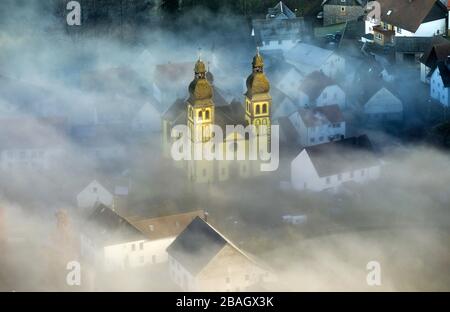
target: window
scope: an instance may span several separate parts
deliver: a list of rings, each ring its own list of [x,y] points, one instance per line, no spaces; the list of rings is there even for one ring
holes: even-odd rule
[[[363,168],[361,171],[361,176],[365,176],[365,171]]]
[[[175,225],[178,229],[180,226],[180,225],[179,221],[177,221],[176,220]]]
[[[154,229],[154,225],[149,225],[150,232],[151,230],[153,233]]]
[[[319,140],[321,143],[324,139],[324,137],[322,136],[321,137],[320,135]]]
[[[202,111],[199,111],[198,114],[198,119],[201,120],[202,118]]]
[[[140,250],[143,250],[144,248],[144,242],[140,242],[139,247]]]
[[[263,104],[262,108],[262,112],[265,113],[267,113],[267,104]]]
[[[210,118],[210,113],[208,109],[205,113],[205,120],[209,120]]]
[[[327,177],[326,180],[326,184],[330,184],[331,180],[330,177]]]
[[[345,6],[341,6],[341,12],[344,13],[346,12],[346,7]]]
[[[136,248],[135,244],[132,244],[131,247],[131,251],[135,251],[136,249]]]
[[[143,263],[145,262],[145,257],[143,256],[140,257],[140,262]]]
[[[316,142],[315,141],[315,138],[311,138],[310,141],[312,143]]]
[[[224,176],[226,172],[224,167],[223,169],[222,167],[221,171],[221,175]]]
[[[98,191],[97,187],[93,187],[92,189],[93,193],[97,193]]]
[[[152,255],[152,263],[155,264],[156,262],[156,255]]]
[[[245,280],[248,281],[249,281],[250,277],[247,273],[245,276]]]
[[[354,177],[354,172],[352,172],[354,171],[350,172],[350,178],[353,179]]]
[[[205,169],[203,169],[202,174],[204,177],[207,175],[207,170]]]
[[[260,105],[256,105],[256,114],[260,114]]]
[[[402,33],[402,29],[399,27],[397,27],[397,33],[400,34]]]

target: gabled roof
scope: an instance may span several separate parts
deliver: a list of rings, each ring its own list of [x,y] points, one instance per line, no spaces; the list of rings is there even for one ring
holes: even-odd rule
[[[325,124],[330,124],[342,122],[345,120],[340,109],[338,105],[334,105],[322,106],[309,109],[310,108],[302,108],[299,110],[299,114],[302,119],[307,128],[316,127]]]
[[[197,275],[227,244],[245,257],[251,261],[253,261],[250,257],[232,243],[208,223],[197,216],[167,249],[168,254],[175,259],[193,275]]]
[[[373,95],[365,105],[365,112],[370,114],[371,113],[377,113],[381,112],[388,113],[397,113],[403,111],[403,105],[400,99],[387,89],[388,88],[382,87],[378,92]]]
[[[275,18],[282,14],[288,18],[288,19],[292,19],[296,18],[296,17],[295,13],[290,10],[281,0],[275,7],[271,8],[268,9],[267,19],[274,18]]]
[[[409,37],[404,36],[400,37],[395,37],[395,48],[396,52],[407,53],[423,53],[431,43],[433,41],[433,37]]]
[[[308,96],[311,101],[315,100],[322,92],[326,87],[337,84],[333,80],[320,71],[314,71],[305,77],[305,78],[300,85],[299,90],[303,92]]]
[[[447,14],[447,9],[440,1],[434,0],[378,0],[381,6],[381,20],[388,23],[406,30],[415,33],[422,23],[428,22],[441,19],[446,18]]]
[[[450,41],[440,36],[435,36],[432,41],[428,48],[422,56],[420,62],[424,64],[428,67],[434,69],[439,61],[445,61],[450,54]]]
[[[338,141],[312,146],[305,148],[306,151],[317,172],[320,177],[326,177],[336,175],[342,173],[368,168],[380,165],[380,162],[374,151],[373,147],[369,139],[366,135],[362,135],[362,136],[349,138]]]
[[[124,243],[124,242],[133,241],[141,239],[144,240],[145,236],[126,219],[122,217],[110,208],[101,203],[97,203],[93,212],[88,218],[87,223],[88,228],[87,230],[93,240],[102,245]]]
[[[285,52],[284,56],[287,62],[292,64],[298,68],[302,73],[308,74],[322,67],[327,61],[335,52],[330,50],[325,49],[312,45],[304,43],[299,43],[291,49]]]

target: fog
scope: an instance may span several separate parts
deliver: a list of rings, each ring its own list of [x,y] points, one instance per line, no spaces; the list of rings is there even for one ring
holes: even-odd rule
[[[56,16],[50,1],[7,1],[0,3],[0,118],[8,121],[0,125],[0,150],[19,141],[38,143],[49,140],[58,142],[65,155],[52,161],[50,170],[9,170],[0,168],[0,291],[75,291],[84,290],[129,291],[175,291],[179,289],[170,283],[166,265],[106,274],[90,263],[82,263],[83,285],[76,288],[66,285],[67,261],[80,260],[75,254],[87,215],[76,208],[76,195],[93,179],[105,180],[122,179],[131,183],[133,213],[146,212],[148,202],[168,200],[183,203],[187,208],[207,210],[212,224],[239,246],[270,266],[277,277],[276,281],[265,286],[266,290],[309,291],[386,291],[449,290],[450,239],[450,154],[424,143],[398,144],[399,139],[380,129],[371,130],[370,136],[379,150],[384,164],[380,179],[365,185],[352,185],[340,194],[300,192],[280,188],[280,181],[290,180],[286,174],[294,154],[282,155],[280,170],[255,178],[208,186],[193,186],[180,171],[161,157],[161,136],[159,123],[144,133],[135,134],[128,129],[106,126],[98,141],[88,142],[74,138],[74,129],[91,123],[100,117],[130,122],[143,103],[155,104],[157,113],[162,114],[180,94],[172,94],[159,102],[152,86],[159,81],[154,72],[158,64],[193,62],[200,56],[208,62],[215,79],[215,85],[233,98],[243,101],[243,81],[251,72],[251,60],[255,52],[249,39],[248,21],[225,10],[214,14],[200,8],[183,13],[172,27],[157,27],[117,33],[112,30],[68,33],[64,16]],[[366,284],[367,264],[370,260],[381,263],[382,287],[371,287]],[[100,142],[115,146],[114,157],[98,158],[89,147]],[[289,225],[282,222],[284,215],[307,215],[307,224]],[[62,208],[69,213],[69,227],[58,228],[56,214]],[[187,91],[188,80],[173,88]],[[402,82],[408,75],[399,72],[397,79]],[[415,119],[418,111],[414,108],[408,118]],[[47,119],[64,121],[63,127]],[[103,78],[114,85],[97,83]],[[29,116],[31,121],[14,119]],[[91,73],[101,73],[99,80]],[[365,129],[354,129],[355,134]]]

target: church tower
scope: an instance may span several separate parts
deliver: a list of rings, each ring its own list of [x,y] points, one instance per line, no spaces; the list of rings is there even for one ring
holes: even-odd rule
[[[213,89],[207,78],[207,74],[206,67],[203,61],[199,58],[195,65],[194,71],[195,75],[194,79],[189,86],[189,97],[187,101],[187,123],[191,133],[191,140],[196,143],[209,141],[211,139],[212,125],[214,125],[215,114],[213,98]]]
[[[252,74],[248,77],[246,82],[247,90],[245,94],[245,108],[246,114],[245,119],[247,125],[254,125],[257,130],[258,136],[266,136],[268,140],[270,137],[271,115],[271,109],[272,99],[269,92],[270,90],[270,85],[268,80],[264,73],[264,61],[258,50],[256,55],[254,56],[252,64]],[[270,148],[270,142],[269,144],[269,150]]]

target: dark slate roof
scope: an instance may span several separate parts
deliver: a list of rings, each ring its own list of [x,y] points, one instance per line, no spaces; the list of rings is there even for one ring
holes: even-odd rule
[[[314,71],[305,77],[300,86],[299,89],[309,96],[310,100],[315,100],[321,93],[326,87],[337,84],[333,80],[320,71]]]
[[[369,139],[366,135],[362,135],[363,136],[349,138],[329,143],[309,147],[305,148],[319,176],[324,177],[336,175],[340,173],[353,171],[376,166],[380,164],[380,162],[374,151],[373,147]]]
[[[425,52],[428,47],[431,43],[433,39],[432,37],[396,37],[395,40],[395,48],[396,52],[407,53],[421,53]]]
[[[440,36],[435,36],[431,43],[421,58],[420,61],[428,67],[434,69],[439,61],[445,61],[450,54],[450,41]]]
[[[86,225],[88,235],[96,242],[101,245],[113,244],[120,243],[142,239],[146,237],[126,219],[122,217],[110,208],[102,203],[98,203],[93,212],[88,218]]]
[[[199,273],[226,244],[229,242],[207,223],[197,216],[166,250],[170,256],[174,258],[188,270],[191,274],[195,275]]]
[[[440,61],[442,62],[438,62],[437,67],[439,68],[439,72],[442,79],[443,83],[446,88],[450,87],[450,70],[449,65],[444,61]]]
[[[294,19],[274,19],[268,20],[260,19],[256,19],[252,21],[252,25],[254,29],[256,42],[260,45],[263,41],[286,40],[300,40],[302,37],[304,29],[304,20],[301,18],[296,18]]]
[[[388,23],[409,31],[415,33],[422,23],[428,22],[441,19],[447,17],[447,9],[440,1],[434,0],[378,0],[381,6],[381,20]]]
[[[334,123],[343,122],[344,118],[340,109],[338,105],[333,105],[323,106],[312,108],[301,108],[299,111],[300,116],[307,127],[315,127],[321,125],[325,123]]]

